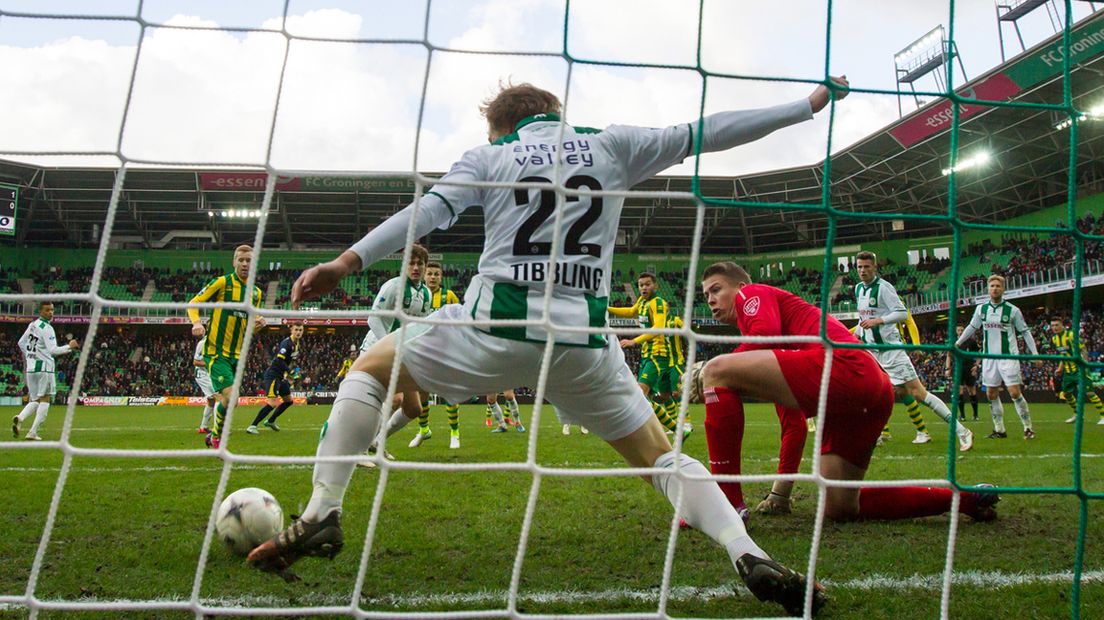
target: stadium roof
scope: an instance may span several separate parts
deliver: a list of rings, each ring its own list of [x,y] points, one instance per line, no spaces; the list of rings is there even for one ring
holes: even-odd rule
[[[835,244],[946,234],[952,229],[942,220],[907,219],[917,215],[947,215],[950,179],[942,173],[948,165],[951,139],[948,101],[940,98],[831,157],[831,205],[844,213],[838,220]],[[1056,127],[1069,116],[1053,109],[1004,106],[961,106],[960,158],[983,149],[992,155],[988,165],[957,174],[957,215],[964,222],[996,224],[1015,216],[1065,201],[1069,176],[1070,129]],[[209,216],[208,211],[259,209],[263,195],[258,173],[147,168],[128,170],[112,238],[130,247],[226,248],[254,239],[256,219]],[[702,252],[748,254],[825,247],[828,220],[824,213],[795,207],[820,204],[825,170],[821,164],[728,178],[701,178],[701,193],[708,198],[766,204],[745,208],[707,207]],[[411,185],[404,180],[343,182],[336,178],[308,177],[285,180],[278,186],[278,213],[269,219],[266,247],[347,247],[378,222],[409,203]],[[23,186],[16,239],[21,244],[73,247],[97,245],[116,175],[116,169],[50,168],[0,160],[0,181]],[[974,80],[957,91],[965,97],[1030,104],[1062,104],[1062,43],[1060,33]],[[629,197],[622,215],[620,250],[638,253],[680,253],[689,250],[695,217],[690,200]],[[1075,108],[1083,111],[1104,103],[1104,12],[1079,23],[1072,35],[1070,90]],[[1078,195],[1104,192],[1104,122],[1081,122],[1078,126],[1074,180]],[[482,216],[471,212],[449,231],[434,231],[427,241],[435,251],[481,251]],[[690,192],[691,177],[656,177],[635,189]],[[850,217],[846,214],[903,214],[881,219]],[[894,225],[894,219],[904,219],[903,229]]]

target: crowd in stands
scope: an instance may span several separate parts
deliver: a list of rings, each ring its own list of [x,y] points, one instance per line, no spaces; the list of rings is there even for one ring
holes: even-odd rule
[[[136,265],[128,268],[118,267],[105,267],[101,282],[100,295],[110,299],[141,299],[150,280],[154,283],[153,301],[186,303],[210,281],[226,273],[226,269],[163,269]],[[25,277],[33,280],[35,292],[42,293],[87,292],[91,285],[92,267],[64,268],[50,267],[22,275],[11,268],[0,271],[0,284],[4,293],[20,293],[18,278]],[[335,290],[312,304],[327,308],[370,308],[376,295],[382,284],[397,274],[393,269],[369,269],[345,278]],[[274,280],[280,282],[274,307],[289,307],[292,286],[302,269],[258,269],[255,283],[262,291],[266,291],[269,283]],[[444,284],[462,298],[466,285],[475,274],[475,267],[458,268],[446,266],[444,270]],[[76,304],[62,301],[59,305],[60,310]]]
[[[196,342],[184,325],[179,333],[130,328],[105,326],[97,331],[81,388],[85,395],[173,396],[198,394],[192,363]],[[336,376],[351,347],[355,349],[363,335],[362,331],[349,329],[327,334],[317,332],[309,333],[301,340],[299,358],[300,378],[292,382],[293,390],[306,392],[335,391],[338,383]],[[264,330],[252,345],[240,391],[244,395],[253,395],[262,389],[261,379],[280,340],[286,336],[286,330]],[[23,360],[15,343],[22,331],[0,330],[0,395],[19,396],[23,388]],[[68,393],[79,360],[76,354],[56,357],[58,364],[57,381],[60,393]],[[73,331],[72,335],[84,343],[84,328],[70,330],[68,326],[58,326],[59,335]]]
[[[137,329],[131,327],[103,326],[97,333],[82,385],[82,393],[89,395],[161,396],[197,394],[192,359],[196,342],[183,326],[180,331]],[[301,341],[299,362],[300,379],[293,381],[293,390],[305,392],[334,392],[338,383],[336,375],[343,361],[364,335],[360,329],[338,329],[328,333],[321,331],[308,332]],[[0,331],[0,395],[18,396],[23,390],[23,361],[16,344],[23,325],[12,324]],[[272,351],[286,334],[284,330],[266,329],[252,345],[241,389],[242,395],[253,395],[262,389],[261,378],[272,357]],[[1086,307],[1081,316],[1081,340],[1092,362],[1104,360],[1104,305]],[[947,385],[944,352],[913,351],[910,355],[921,379],[931,390],[940,391]],[[1026,363],[1021,365],[1027,389],[1049,389],[1057,373],[1056,364],[1048,362],[1042,368]],[[1025,311],[1035,339],[1043,353],[1051,352],[1049,345],[1049,313]],[[59,393],[66,394],[76,372],[77,355],[57,357]],[[698,342],[696,359],[703,360],[731,351],[733,344]],[[923,329],[922,342],[931,344],[946,342],[946,326]],[[84,342],[84,327],[58,325],[59,337],[74,337]],[[639,347],[625,350],[628,365],[635,370],[639,362]],[[1068,326],[1070,317],[1067,312],[1062,315]]]

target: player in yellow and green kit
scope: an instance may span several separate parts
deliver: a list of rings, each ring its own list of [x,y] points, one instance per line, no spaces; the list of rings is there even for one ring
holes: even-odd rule
[[[219,448],[222,427],[228,407],[236,369],[246,329],[247,311],[219,307],[212,310],[209,322],[210,329],[208,334],[201,321],[200,310],[191,307],[186,311],[192,324],[192,334],[197,338],[207,336],[203,354],[217,402],[215,417],[207,442],[213,448]],[[234,251],[232,272],[211,281],[191,299],[189,303],[211,302],[216,303],[240,303],[246,300],[246,281],[254,252],[250,245],[240,245]],[[261,307],[261,291],[255,285],[250,294],[254,307]],[[263,327],[264,319],[257,316],[255,328]]]
[[[1051,332],[1050,343],[1057,354],[1073,358],[1080,357],[1087,361],[1084,351],[1074,340],[1074,333],[1065,327],[1063,319],[1058,316],[1052,316],[1050,323]],[[1074,413],[1066,421],[1067,425],[1077,422],[1076,410],[1077,404],[1079,368],[1077,363],[1071,360],[1061,362],[1060,366],[1063,370],[1060,390],[1062,397]],[[1099,416],[1097,424],[1104,425],[1104,404],[1088,383],[1085,390],[1087,398],[1094,406]]]
[[[639,386],[646,397],[650,400],[656,416],[669,432],[675,432],[678,420],[670,418],[658,397],[665,387],[664,373],[669,373],[668,352],[666,338],[663,334],[646,333],[631,339],[623,339],[619,342],[622,348],[641,346],[641,356],[637,379]],[[636,317],[641,328],[661,328],[666,327],[669,308],[667,302],[656,295],[657,281],[654,273],[642,272],[637,281],[639,295],[634,305],[630,308],[608,307],[609,313],[615,316],[627,318]]]
[[[427,262],[424,280],[426,285],[430,292],[430,312],[436,311],[446,305],[461,303],[457,295],[450,289],[442,288],[443,270],[441,263],[435,261]],[[460,436],[458,422],[459,406],[445,402],[450,428],[450,449],[460,449]],[[429,414],[430,408],[428,395],[424,395],[422,401],[422,411],[419,417],[419,434],[415,439],[427,436],[429,429]]]
[[[681,386],[685,363],[685,358],[682,336],[675,334],[666,335],[666,342],[668,354],[668,367],[662,378],[661,392],[657,395],[656,400],[662,402],[666,419],[672,420],[672,424],[677,425],[679,404],[681,400]],[[674,310],[669,309],[669,315],[666,322],[666,327],[670,329],[681,329],[684,323]],[[683,427],[684,437],[688,437],[693,429],[688,411]]]
[[[354,346],[350,349],[348,357],[343,362],[336,376],[337,381],[340,382],[348,373],[359,354],[359,349]]]

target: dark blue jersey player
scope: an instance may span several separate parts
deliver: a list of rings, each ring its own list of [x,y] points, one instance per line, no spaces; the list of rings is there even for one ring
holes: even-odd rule
[[[276,423],[276,419],[293,404],[287,374],[296,370],[299,351],[299,344],[304,331],[303,324],[293,324],[290,328],[290,336],[281,341],[269,366],[263,376],[262,385],[268,402],[260,410],[250,426],[246,429],[246,433],[255,434],[259,432],[257,426],[262,423],[276,432],[280,430]],[[271,413],[270,418],[264,420]]]

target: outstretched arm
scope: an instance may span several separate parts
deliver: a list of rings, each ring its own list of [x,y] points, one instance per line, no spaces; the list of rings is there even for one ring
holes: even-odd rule
[[[720,112],[702,118],[701,152],[715,152],[729,149],[739,145],[757,140],[781,128],[807,120],[825,107],[830,100],[829,88],[820,84],[809,97],[787,104],[759,109]],[[841,88],[836,97],[840,100],[846,96],[848,83],[845,76],[831,78]]]

